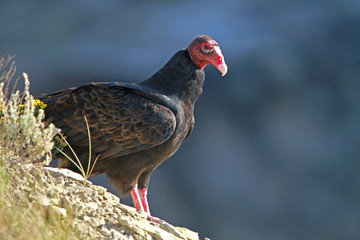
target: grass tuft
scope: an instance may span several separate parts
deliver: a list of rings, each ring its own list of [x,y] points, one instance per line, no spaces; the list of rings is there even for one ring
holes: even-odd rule
[[[87,170],[85,171],[80,160],[75,152],[71,146],[67,141],[65,137],[60,133],[59,134],[63,140],[69,148],[73,154],[76,160],[75,162],[72,158],[71,158],[60,148],[56,146],[55,147],[56,150],[62,154],[71,162],[78,168],[82,175],[84,179],[84,186],[85,184],[87,179],[89,178],[100,155],[99,155],[96,157],[92,166],[90,170],[91,160],[91,135],[89,126],[87,118],[84,115],[84,119],[86,124],[89,142],[89,156],[88,161]]]
[[[30,173],[25,172],[19,175],[19,166],[29,163],[37,162],[43,164],[48,164],[51,159],[51,151],[54,145],[53,137],[60,132],[53,124],[45,125],[43,121],[45,104],[38,100],[34,99],[29,92],[30,83],[27,75],[23,74],[25,85],[23,92],[17,91],[14,88],[10,91],[11,82],[15,75],[16,68],[12,57],[0,57],[0,239],[18,240],[19,239],[29,240],[36,239],[79,239],[71,220],[70,216],[63,216],[49,215],[49,211],[40,205],[36,205],[25,196],[19,198],[13,197],[21,193],[13,191],[13,185],[22,183],[15,179],[26,180],[32,177]],[[39,191],[38,186],[29,184],[28,189],[29,193]]]
[[[43,108],[44,104],[34,100],[33,96],[30,95],[29,89],[30,83],[27,74],[24,73],[23,76],[25,84],[24,90],[21,94],[19,90],[12,93],[8,99],[6,93],[10,91],[5,86],[4,82],[0,83],[0,156],[6,156],[10,163],[21,159],[22,163],[35,162],[33,161],[39,162],[43,161],[46,165],[51,161],[51,151],[54,145],[53,140],[54,136],[60,131],[52,124],[45,126],[43,120],[45,116]]]

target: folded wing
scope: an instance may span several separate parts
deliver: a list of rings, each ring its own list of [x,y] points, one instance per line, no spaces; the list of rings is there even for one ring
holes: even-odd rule
[[[174,113],[167,107],[143,95],[139,95],[133,89],[121,86],[111,87],[105,84],[92,84],[77,88],[71,89],[44,96],[41,98],[47,105],[46,110],[47,122],[51,122],[61,129],[71,146],[79,151],[84,148],[84,152],[79,155],[80,159],[82,155],[88,156],[88,135],[84,117],[88,119],[92,141],[92,150],[96,155],[101,154],[100,160],[110,159],[148,149],[163,143],[171,137],[176,127],[176,119]]]

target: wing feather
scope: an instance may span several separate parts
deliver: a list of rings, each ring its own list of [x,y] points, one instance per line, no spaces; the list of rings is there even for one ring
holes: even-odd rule
[[[150,99],[138,94],[127,87],[109,87],[105,84],[101,84],[97,83],[44,96],[41,99],[48,105],[45,110],[47,121],[52,122],[58,127],[62,129],[63,133],[72,147],[84,147],[88,145],[88,137],[84,117],[88,119],[92,141],[92,150],[97,154],[101,154],[101,159],[112,158],[148,149],[164,142],[170,138],[176,127],[176,118],[174,113],[167,107]]]

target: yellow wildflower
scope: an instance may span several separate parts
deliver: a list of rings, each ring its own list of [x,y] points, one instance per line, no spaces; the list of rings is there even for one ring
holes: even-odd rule
[[[48,104],[46,104],[39,99],[34,99],[34,105],[35,107],[39,107],[41,109],[45,109],[47,105]]]

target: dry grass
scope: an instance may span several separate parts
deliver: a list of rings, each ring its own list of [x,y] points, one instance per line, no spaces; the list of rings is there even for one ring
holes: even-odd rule
[[[9,89],[10,83],[14,77],[16,68],[11,57],[2,57],[0,60],[0,239],[24,239],[29,240],[36,239],[79,239],[69,216],[65,217],[52,214],[42,206],[33,203],[25,197],[21,199],[14,199],[11,187],[14,171],[17,165],[32,162],[37,162],[48,163],[51,159],[51,151],[54,145],[53,138],[59,131],[53,124],[46,126],[43,124],[44,112],[42,103],[33,99],[29,92],[29,81],[26,74],[24,74],[25,87],[22,93]],[[19,177],[26,178],[26,174]],[[30,188],[29,191],[35,190]]]
[[[44,160],[44,156],[50,159],[50,154],[53,147],[53,142],[52,140],[59,131],[52,123],[47,126],[46,127],[43,121],[44,117],[43,103],[37,100],[36,102],[30,94],[29,89],[30,83],[26,74],[23,73],[25,85],[24,91],[21,95],[19,90],[12,93],[8,99],[6,94],[10,91],[5,86],[4,82],[0,83],[0,143],[0,155],[5,155],[10,160],[16,160],[17,156],[30,161],[40,161]]]

